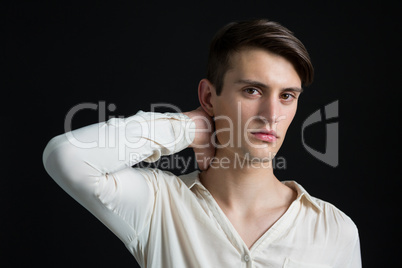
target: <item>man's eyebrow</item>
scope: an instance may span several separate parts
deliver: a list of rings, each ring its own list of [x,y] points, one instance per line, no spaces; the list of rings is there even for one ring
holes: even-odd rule
[[[268,86],[258,81],[251,80],[247,79],[241,79],[237,81],[236,80],[235,84],[244,84],[251,85],[263,88],[268,88]]]
[[[282,91],[289,91],[301,93],[303,92],[303,88],[297,87],[291,87],[287,88],[283,88]]]
[[[265,85],[265,84],[258,81],[251,80],[247,79],[240,79],[235,82],[235,84],[245,84],[254,86],[262,88],[269,88],[269,86]],[[297,87],[291,87],[287,88],[284,88],[280,90],[283,91],[288,91],[299,92],[299,93],[303,92],[303,88]]]

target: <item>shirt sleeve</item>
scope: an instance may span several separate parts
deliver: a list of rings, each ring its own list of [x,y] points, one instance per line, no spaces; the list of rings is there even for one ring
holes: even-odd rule
[[[342,225],[341,231],[342,230],[341,236],[340,234],[339,239],[341,243],[337,245],[336,249],[340,254],[338,258],[338,264],[334,267],[345,268],[361,268],[362,266],[360,248],[360,242],[358,229],[354,222],[347,216],[341,211],[344,220],[342,224],[342,220],[340,218],[335,222]]]
[[[127,245],[140,234],[143,229],[148,225],[151,218],[155,194],[158,190],[156,173],[149,169],[133,168],[131,166],[142,161],[155,162],[162,156],[175,153],[187,147],[194,139],[195,124],[189,117],[178,113],[148,113],[140,111],[136,115],[126,118],[113,118],[108,121],[87,126],[55,137],[49,141],[43,153],[43,161],[45,169],[57,184],[101,221]]]
[[[350,265],[347,267],[354,268],[361,268],[362,266],[361,258],[360,243],[359,237],[358,233],[356,233],[356,237],[353,249],[351,253],[351,258]]]

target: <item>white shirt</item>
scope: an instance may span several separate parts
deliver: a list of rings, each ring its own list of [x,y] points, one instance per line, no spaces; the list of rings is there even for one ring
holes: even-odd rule
[[[311,196],[298,184],[293,181],[282,182],[297,191],[297,197],[282,217],[263,235],[249,249],[243,241],[210,193],[200,182],[197,171],[178,177],[169,172],[156,169],[142,168],[131,168],[134,164],[144,160],[150,162],[158,160],[161,156],[175,153],[187,147],[194,138],[195,123],[183,114],[164,113],[145,113],[141,111],[135,115],[127,118],[113,118],[106,122],[92,125],[57,136],[48,143],[43,155],[43,162],[48,173],[60,186],[108,227],[125,245],[142,267],[201,267],[205,268],[212,267],[294,267],[303,268],[336,267],[340,268],[361,267],[359,238],[357,228],[351,219],[333,205]]]

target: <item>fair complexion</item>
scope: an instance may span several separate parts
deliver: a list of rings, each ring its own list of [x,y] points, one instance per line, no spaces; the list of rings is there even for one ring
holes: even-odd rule
[[[243,240],[249,248],[283,215],[296,197],[296,193],[278,180],[273,173],[272,159],[282,145],[287,130],[295,115],[297,108],[297,102],[301,92],[301,80],[291,63],[283,57],[261,49],[251,48],[245,48],[232,55],[229,69],[225,75],[221,95],[217,95],[214,86],[206,79],[201,80],[199,87],[199,96],[201,107],[186,114],[195,121],[197,130],[211,130],[209,131],[197,131],[195,138],[191,146],[196,154],[198,164],[203,171],[200,175],[200,179],[203,184],[210,192]],[[210,164],[210,160],[213,155],[215,161],[225,161],[225,167]],[[245,163],[241,168],[234,163],[239,163],[239,159]],[[216,131],[216,138],[214,134],[212,124]]]

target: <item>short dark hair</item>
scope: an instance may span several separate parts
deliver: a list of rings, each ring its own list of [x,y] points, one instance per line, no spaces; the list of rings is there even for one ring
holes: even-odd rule
[[[221,94],[225,74],[230,67],[230,58],[234,53],[239,51],[244,48],[249,47],[261,48],[284,57],[292,63],[302,82],[303,86],[307,86],[312,83],[314,75],[314,70],[308,53],[301,41],[294,36],[292,32],[283,26],[276,22],[262,19],[249,20],[236,22],[232,22],[226,25],[218,31],[211,42],[207,67],[207,79],[215,86],[217,95]]]

